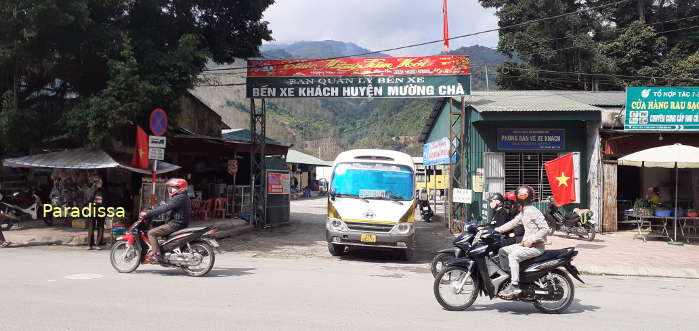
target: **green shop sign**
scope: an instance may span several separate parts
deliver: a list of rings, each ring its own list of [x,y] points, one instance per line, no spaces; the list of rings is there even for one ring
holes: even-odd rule
[[[628,87],[626,95],[626,114],[624,130],[699,130],[699,87]]]

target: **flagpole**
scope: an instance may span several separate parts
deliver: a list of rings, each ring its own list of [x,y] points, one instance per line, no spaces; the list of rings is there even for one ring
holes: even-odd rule
[[[443,3],[443,31],[444,49],[444,53],[448,53],[449,49],[448,24],[448,0],[444,0]]]

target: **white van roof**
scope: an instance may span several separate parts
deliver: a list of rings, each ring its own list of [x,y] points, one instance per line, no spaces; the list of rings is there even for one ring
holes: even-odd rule
[[[405,153],[391,150],[371,149],[354,149],[356,150],[351,150],[340,153],[336,158],[334,164],[345,162],[368,162],[385,163],[405,165],[414,170],[415,168],[412,157]]]

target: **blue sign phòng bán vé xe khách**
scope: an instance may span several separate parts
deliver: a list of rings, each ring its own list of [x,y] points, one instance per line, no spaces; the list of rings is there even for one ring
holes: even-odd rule
[[[497,139],[498,149],[503,150],[551,150],[556,151],[565,149],[565,129],[530,129],[506,128],[497,130]]]

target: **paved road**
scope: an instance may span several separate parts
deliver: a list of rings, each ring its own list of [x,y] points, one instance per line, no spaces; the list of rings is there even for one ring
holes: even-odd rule
[[[61,247],[37,247],[0,250],[2,272],[0,286],[0,330],[122,330],[126,329],[221,330],[390,330],[460,330],[492,324],[492,329],[545,330],[657,330],[662,329],[691,330],[699,324],[699,315],[692,313],[699,304],[699,280],[605,277],[585,277],[587,284],[576,283],[576,300],[567,314],[551,316],[538,313],[531,305],[480,298],[471,310],[464,312],[446,312],[436,303],[431,292],[432,278],[424,261],[430,255],[424,250],[417,253],[415,262],[405,263],[388,254],[378,256],[362,250],[342,259],[329,257],[323,241],[322,202],[294,201],[294,225],[229,239],[224,244],[227,252],[219,256],[214,270],[206,278],[190,278],[175,270],[144,266],[132,274],[118,274],[111,269],[106,251],[90,252],[81,249]],[[443,246],[440,227],[421,224],[418,240],[426,245]]]

